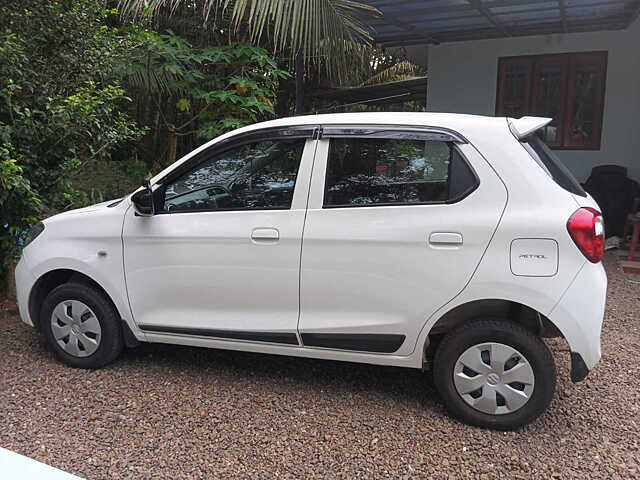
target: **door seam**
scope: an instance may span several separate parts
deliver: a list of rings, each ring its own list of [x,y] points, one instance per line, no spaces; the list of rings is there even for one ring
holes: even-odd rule
[[[307,195],[305,205],[305,209],[301,234],[300,245],[298,275],[298,316],[296,328],[296,334],[298,338],[299,345],[304,347],[300,333],[301,305],[301,283],[302,261],[304,242],[304,234],[306,226],[310,195],[313,183],[313,179],[319,139],[314,139],[315,144],[314,146],[313,159],[311,167],[311,171],[309,179]]]
[[[125,228],[127,220],[127,216],[133,207],[130,203],[126,209],[122,218],[121,232],[120,236],[122,252],[122,268],[124,285],[127,304],[128,305],[132,323],[136,326],[137,332],[141,335],[143,340],[147,340],[146,334],[139,329],[131,304],[127,278],[126,257],[127,253],[125,245],[124,236]],[[122,320],[126,322],[123,318]]]

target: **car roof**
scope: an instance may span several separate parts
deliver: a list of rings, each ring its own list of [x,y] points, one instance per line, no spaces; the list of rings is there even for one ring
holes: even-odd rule
[[[488,123],[501,128],[505,127],[505,117],[494,117],[466,114],[426,112],[360,112],[356,113],[342,113],[307,115],[281,118],[258,123],[240,129],[235,132],[266,128],[301,125],[316,125],[348,124],[395,125],[426,126],[454,129],[466,129],[482,125],[486,128]]]

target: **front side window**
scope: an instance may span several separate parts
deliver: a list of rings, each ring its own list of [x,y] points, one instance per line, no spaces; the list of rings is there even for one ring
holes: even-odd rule
[[[330,143],[325,186],[324,208],[339,207],[443,203],[460,197],[475,187],[476,180],[474,175],[451,142],[426,140],[363,138],[331,138]]]
[[[232,210],[290,209],[297,175],[305,143],[305,138],[283,140],[266,140],[246,144],[207,156],[193,169],[167,185],[164,191],[163,210],[168,212]]]

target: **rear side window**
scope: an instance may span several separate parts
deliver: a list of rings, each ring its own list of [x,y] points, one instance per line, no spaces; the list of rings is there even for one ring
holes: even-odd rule
[[[459,200],[475,189],[477,182],[475,175],[452,142],[427,140],[368,138],[331,138],[326,175],[324,202],[324,208],[367,206],[379,206],[445,203]]]
[[[562,162],[537,135],[532,135],[521,142],[524,147],[533,158],[550,176],[557,184],[566,190],[574,194],[586,197],[586,193],[576,179]]]

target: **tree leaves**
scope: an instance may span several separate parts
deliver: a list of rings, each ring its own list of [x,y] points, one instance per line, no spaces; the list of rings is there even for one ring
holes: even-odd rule
[[[139,138],[143,132],[122,110],[132,101],[114,78],[119,60],[129,53],[127,42],[112,28],[102,23],[111,12],[105,12],[98,0],[41,1],[37,0],[4,0],[0,24],[0,209],[2,213],[0,224],[0,278],[8,260],[15,254],[18,234],[41,215],[84,204],[88,201],[87,196],[73,187],[69,179],[85,162],[110,160],[112,152],[127,142]]]
[[[157,15],[168,10],[172,14],[178,13],[179,8],[189,6],[191,12],[200,11],[204,22],[210,29],[215,30],[217,26],[211,24],[229,12],[237,37],[241,36],[240,30],[246,29],[249,38],[253,43],[273,46],[273,51],[280,52],[293,58],[299,52],[303,53],[305,61],[324,68],[331,78],[344,79],[354,67],[352,52],[361,45],[371,45],[371,35],[363,19],[368,16],[382,14],[374,7],[362,2],[351,0],[203,0],[194,2],[183,0],[120,0],[119,5],[125,14],[134,17],[140,17],[146,11],[150,11]]]
[[[130,88],[143,98],[150,98],[162,117],[160,128],[169,129],[173,135],[185,135],[195,130],[197,135],[208,139],[227,130],[230,125],[245,124],[274,116],[273,101],[279,78],[284,78],[289,74],[280,70],[264,49],[252,45],[236,44],[196,47],[171,31],[161,34],[146,30],[136,33],[135,46],[128,65],[123,65],[122,71]],[[165,164],[172,162],[175,158],[166,158]],[[235,120],[231,123],[224,121],[230,117]]]
[[[176,104],[176,108],[180,111],[182,112],[186,112],[191,110],[191,103],[188,99],[184,98],[180,98]]]

